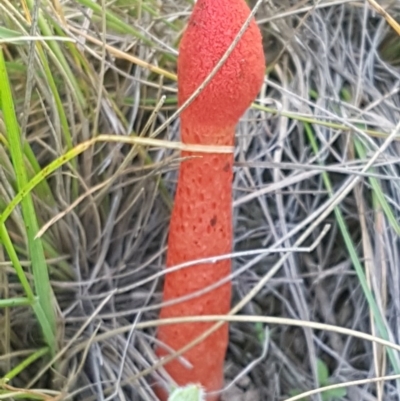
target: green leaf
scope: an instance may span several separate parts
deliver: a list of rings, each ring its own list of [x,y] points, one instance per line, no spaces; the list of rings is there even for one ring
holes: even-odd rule
[[[344,388],[335,388],[337,389],[332,389],[327,392],[326,391],[326,395],[329,395],[328,400],[333,400],[340,399],[346,396],[347,392],[348,391]]]
[[[265,340],[265,333],[263,325],[261,322],[256,322],[255,325],[256,335],[260,343],[260,344],[264,344]]]
[[[290,390],[289,393],[290,397],[293,397],[301,394],[303,392],[299,390]],[[298,400],[299,401],[308,401],[309,399],[305,397]]]
[[[318,381],[319,385],[324,385],[328,383],[329,376],[329,372],[327,366],[321,359],[317,359],[317,373]]]
[[[189,385],[184,387],[179,387],[173,390],[168,399],[168,401],[205,401],[204,392],[200,386],[196,385]]]

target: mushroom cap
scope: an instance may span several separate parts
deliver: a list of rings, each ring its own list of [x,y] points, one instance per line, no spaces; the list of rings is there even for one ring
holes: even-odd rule
[[[224,64],[206,87],[187,109],[181,113],[183,142],[210,144],[233,143],[233,138],[224,138],[227,132],[231,132],[230,128],[234,127],[256,96],[262,84],[265,71],[265,59],[263,50],[261,34],[254,18],[240,40]],[[180,105],[185,102],[206,78],[224,54],[233,41],[248,17],[250,10],[244,0],[198,0],[195,6],[187,28],[181,41],[178,62],[178,101]],[[219,130],[225,132],[221,134],[221,138],[215,138]]]

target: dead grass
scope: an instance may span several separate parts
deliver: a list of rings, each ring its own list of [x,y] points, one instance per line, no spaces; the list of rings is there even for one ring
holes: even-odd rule
[[[241,302],[240,315],[280,317],[344,327],[399,343],[400,312],[399,227],[400,207],[399,154],[400,86],[398,38],[386,21],[368,2],[342,1],[263,2],[257,14],[264,39],[268,70],[260,96],[237,127],[236,163],[234,184],[235,252],[233,256],[234,306]],[[61,166],[32,192],[40,228],[54,219],[42,237],[54,295],[59,353],[51,369],[35,315],[27,304],[0,308],[0,375],[13,380],[1,384],[0,394],[12,398],[20,388],[26,398],[77,400],[155,400],[148,380],[155,375],[153,349],[155,328],[139,329],[140,323],[157,319],[170,208],[180,154],[168,148],[105,142],[97,144]],[[92,1],[85,0],[4,2],[0,3],[0,38],[7,37],[1,26],[25,36],[52,34],[65,40],[34,42],[24,39],[3,46],[19,123],[37,161],[37,172],[25,159],[30,177],[75,146],[101,134],[150,137],[176,110],[175,64],[179,39],[192,5],[182,1]],[[319,388],[317,358],[327,365],[332,384],[400,373],[398,354],[363,338],[305,325],[255,323],[249,320],[232,323],[226,370],[226,400],[287,400],[292,392]],[[0,113],[0,209],[16,196],[15,173],[4,138],[7,132]],[[400,391],[398,380],[349,386],[343,400],[393,400]],[[17,206],[5,224],[28,278],[32,280],[23,215]],[[0,247],[0,306],[24,294],[6,251]],[[179,141],[179,122],[176,118],[156,138]],[[399,7],[395,2],[380,4],[392,18],[399,20]],[[35,5],[41,10],[33,29],[27,21],[35,20]],[[328,400],[317,394],[314,400]]]

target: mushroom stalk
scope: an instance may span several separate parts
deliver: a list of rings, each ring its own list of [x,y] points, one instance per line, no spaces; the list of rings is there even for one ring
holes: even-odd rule
[[[170,225],[166,266],[172,266],[192,260],[226,254],[232,252],[232,198],[233,154],[196,154],[182,151],[183,161],[180,166],[177,190]],[[239,120],[256,96],[263,82],[265,62],[260,31],[253,19],[242,37],[224,64],[203,91],[181,114],[181,133],[182,143],[191,144],[233,146],[235,127]],[[204,81],[232,43],[251,12],[244,0],[198,0],[196,4],[181,42],[178,60],[178,104],[183,104]],[[165,365],[166,370],[179,385],[200,384],[209,392],[221,390],[223,386],[223,366],[228,343],[228,325],[226,324],[183,355],[191,363],[191,368],[176,359]],[[204,263],[166,274],[162,301],[169,301],[206,288],[229,275],[231,270],[230,259],[214,263]],[[229,312],[231,299],[231,282],[194,298],[174,305],[163,307],[160,314],[161,318],[201,315],[225,314]],[[207,330],[213,323],[189,323],[185,324],[161,326],[158,332],[158,339],[173,349],[178,350]],[[160,399],[165,401],[167,393],[158,387],[157,393]],[[155,350],[160,357],[169,354],[162,346]],[[207,395],[207,401],[218,400],[218,395]]]

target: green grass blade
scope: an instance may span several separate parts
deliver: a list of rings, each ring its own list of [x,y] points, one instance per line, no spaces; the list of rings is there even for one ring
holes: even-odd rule
[[[27,299],[29,298],[17,297],[19,298],[15,297],[14,298],[4,299],[0,299],[0,308],[7,308],[21,306],[27,306],[32,304],[31,300]]]
[[[28,280],[23,269],[16,252],[5,226],[2,222],[0,225],[0,242],[4,247],[7,253],[16,272],[18,278],[30,303],[34,303],[35,297]]]
[[[0,400],[14,400],[14,399],[27,401],[25,400],[38,400],[47,401],[49,400],[49,396],[45,395],[36,394],[32,392],[26,392],[26,393],[22,390],[17,390],[13,391],[9,390],[0,390]]]
[[[98,142],[107,141],[114,141],[125,140],[125,143],[130,143],[132,144],[144,138],[134,137],[123,137],[113,136],[109,137],[100,135],[99,136],[75,146],[75,147],[58,158],[51,162],[22,187],[12,200],[7,205],[0,215],[0,225],[5,223],[7,219],[11,214],[14,209],[29,193],[47,177],[59,168]]]
[[[369,177],[369,182],[371,186],[377,201],[384,212],[389,223],[398,235],[400,235],[400,226],[394,214],[392,209],[387,201],[379,183],[378,179],[374,177]],[[354,143],[356,150],[358,154],[361,159],[366,159],[366,153],[365,148],[362,142],[358,138],[354,138]]]
[[[7,219],[10,215],[16,206],[41,182],[48,176],[65,164],[80,154],[91,146],[95,141],[91,140],[77,146],[63,155],[56,159],[44,168],[22,187],[13,199],[9,202],[7,206],[4,210],[0,215],[0,224],[4,224]]]
[[[375,321],[379,332],[383,339],[389,340],[389,336],[385,322],[380,312],[377,304],[367,282],[364,271],[352,239],[349,232],[341,211],[337,206],[334,210],[335,217],[347,248],[351,260],[357,275],[358,279]],[[318,154],[319,149],[312,129],[309,124],[304,124],[308,139],[315,154]],[[386,349],[396,375],[400,373],[400,368],[397,357],[392,349]],[[325,187],[330,195],[331,197],[333,195],[333,191],[329,176],[325,171],[322,174]]]
[[[54,56],[58,61],[62,67],[62,70],[71,86],[73,93],[78,101],[82,108],[86,108],[86,102],[84,97],[81,92],[80,88],[76,81],[75,77],[58,43],[54,39],[46,42],[52,51]],[[51,29],[43,15],[42,10],[39,10],[39,14],[38,23],[42,36],[53,36],[53,33]],[[33,10],[35,6],[34,4],[34,0],[26,0],[30,10]],[[42,57],[42,63],[44,60]]]
[[[151,47],[159,46],[143,34],[138,30],[134,28],[130,25],[124,22],[122,18],[118,18],[117,16],[107,9],[105,12],[105,16],[108,26],[114,29],[118,32],[126,34],[130,34],[135,37],[141,40],[145,44]],[[99,16],[103,13],[102,6],[90,0],[78,0],[80,4],[84,5],[84,6],[89,8],[93,11]],[[176,57],[172,55],[168,54],[164,56],[171,61],[176,61]],[[172,24],[168,23],[168,21],[161,19],[165,23],[171,27],[176,31],[178,29]],[[146,11],[153,15],[154,18],[155,11],[148,7],[147,6]]]
[[[55,315],[53,306],[52,289],[51,287],[41,239],[36,239],[35,237],[38,230],[38,224],[32,198],[29,192],[21,202],[22,211],[26,232],[30,259],[32,264],[32,269],[34,280],[35,288],[39,306],[35,306],[36,312],[42,314],[39,322],[42,326],[42,330],[50,331],[44,333],[47,340],[53,336],[53,339],[49,345],[54,353],[55,323]],[[17,183],[18,190],[24,187],[28,181],[20,135],[20,130],[15,113],[14,104],[4,60],[2,48],[0,50],[0,103],[3,115],[13,165]],[[4,234],[5,227],[3,225],[2,234]]]
[[[30,365],[40,358],[45,355],[50,351],[47,347],[44,347],[39,349],[30,355],[5,375],[2,379],[2,380],[7,381],[11,380],[23,371]]]
[[[55,337],[51,326],[36,297],[35,296],[23,269],[17,254],[4,224],[0,222],[0,243],[2,243],[5,249],[16,272],[18,278],[35,313],[44,335],[47,344],[49,344],[53,354],[55,354]]]
[[[26,158],[29,163],[27,167],[27,172],[29,177],[31,178],[41,170],[40,166],[29,143],[26,141],[23,145],[23,151]],[[37,188],[37,194],[39,198],[52,208],[56,204],[52,193],[47,181],[42,181]],[[6,138],[0,134],[0,144],[3,144],[6,149],[9,150],[9,144]]]
[[[21,33],[18,32],[4,27],[0,26],[0,40],[7,39],[16,38],[22,36]]]

